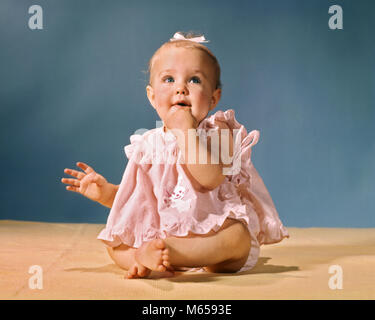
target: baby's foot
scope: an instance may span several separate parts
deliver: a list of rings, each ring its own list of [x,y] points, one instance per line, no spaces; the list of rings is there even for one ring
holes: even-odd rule
[[[167,271],[167,269],[172,269],[169,260],[169,251],[166,247],[164,241],[160,239],[156,239],[149,242],[144,243],[136,250],[135,254],[135,258],[137,262],[145,267],[154,271],[163,272]]]
[[[139,278],[143,278],[148,276],[151,272],[151,270],[140,264],[136,262],[135,262],[133,266],[130,268],[125,276],[125,278],[130,279]]]

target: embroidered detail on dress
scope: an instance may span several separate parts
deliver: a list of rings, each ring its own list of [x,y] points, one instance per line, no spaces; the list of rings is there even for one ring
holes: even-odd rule
[[[179,175],[177,184],[174,188],[174,189],[171,195],[167,190],[168,197],[164,199],[164,202],[168,208],[169,207],[176,208],[178,212],[185,212],[190,209],[191,205],[191,199],[183,200],[183,199],[186,194],[188,190],[185,186],[182,185],[182,177],[183,176]]]

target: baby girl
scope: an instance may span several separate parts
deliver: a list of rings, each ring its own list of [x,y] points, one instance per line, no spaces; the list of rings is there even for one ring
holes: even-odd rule
[[[198,268],[207,272],[239,272],[250,270],[257,262],[260,245],[278,242],[289,236],[280,219],[268,192],[251,161],[251,150],[260,137],[257,130],[249,132],[235,119],[234,110],[218,111],[207,118],[208,113],[216,107],[221,97],[220,66],[212,52],[202,43],[206,42],[203,36],[176,33],[172,39],[162,45],[155,53],[149,63],[149,83],[146,89],[148,99],[162,121],[164,126],[130,137],[131,144],[125,147],[125,153],[129,160],[120,185],[113,185],[85,163],[78,162],[77,166],[84,171],[65,169],[65,173],[75,178],[62,178],[67,190],[77,192],[111,209],[106,226],[97,237],[106,244],[109,255],[118,266],[126,270],[126,278],[146,277],[153,271],[160,272],[165,276],[172,276],[175,269]]]

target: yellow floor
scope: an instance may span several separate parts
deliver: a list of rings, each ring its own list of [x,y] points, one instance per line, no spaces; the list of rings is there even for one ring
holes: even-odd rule
[[[96,237],[104,225],[94,224],[79,224],[49,223],[0,220],[0,299],[170,299],[338,299],[375,299],[375,229],[298,228],[288,228],[291,237],[273,245],[262,246],[259,262],[253,270],[240,274],[178,273],[175,278],[159,279],[155,273],[151,279],[124,280],[124,271],[114,265],[108,256],[104,246]],[[340,277],[340,268],[342,272],[342,289],[333,289],[339,282],[333,280]],[[30,268],[35,265],[40,267],[41,273],[29,273]],[[37,283],[37,274],[42,289],[32,289]],[[334,267],[333,273],[329,273],[329,267],[338,265]]]

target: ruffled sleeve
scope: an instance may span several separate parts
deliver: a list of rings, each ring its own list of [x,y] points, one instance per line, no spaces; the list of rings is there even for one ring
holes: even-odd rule
[[[224,174],[231,178],[230,176],[237,179],[242,178],[241,181],[242,181],[247,178],[245,169],[251,164],[251,151],[253,146],[257,144],[260,134],[258,130],[253,130],[248,135],[246,128],[235,119],[235,111],[230,109],[224,112],[223,111],[219,111],[202,122],[199,127],[200,129],[211,130],[217,129],[223,126],[219,123],[225,123],[227,128],[231,130],[233,137],[233,156],[231,160],[230,167],[224,169]]]
[[[154,153],[154,149],[155,141],[153,131],[154,133],[155,129],[153,130],[149,130],[142,134],[134,134],[130,136],[130,144],[124,147],[124,151],[128,159],[133,161],[139,164],[152,164],[152,158]]]
[[[164,133],[162,127],[150,130],[141,135],[139,134],[135,134],[130,137],[130,144],[124,147],[124,151],[128,159],[132,159],[135,163],[143,165],[146,164],[150,165],[155,164],[176,163],[180,158],[179,150],[176,139],[171,132]]]
[[[278,242],[289,235],[286,229],[283,225],[279,217],[271,197],[260,176],[254,166],[251,159],[252,148],[256,145],[259,140],[260,134],[258,130],[254,130],[248,133],[245,127],[238,122],[235,118],[235,114],[233,110],[228,110],[224,112],[220,111],[201,122],[200,127],[206,129],[213,129],[218,126],[218,121],[225,122],[229,128],[233,130],[233,143],[234,141],[232,166],[226,172],[227,178],[219,187],[218,193],[219,197],[222,201],[227,201],[239,195],[242,201],[250,206],[255,211],[259,224],[256,228],[256,236],[259,244],[269,244]]]
[[[130,144],[125,146],[124,149],[124,151],[128,159],[130,160],[133,155],[135,150],[140,149],[140,146],[143,142],[143,138],[142,136],[137,134],[138,135],[131,135],[130,138]]]

